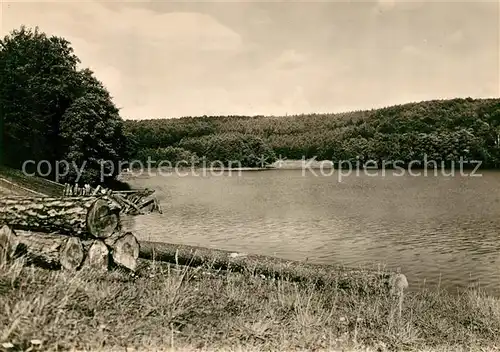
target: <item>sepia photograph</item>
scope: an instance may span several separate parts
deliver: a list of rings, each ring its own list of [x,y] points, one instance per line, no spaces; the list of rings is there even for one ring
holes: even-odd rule
[[[229,0],[225,1],[115,0],[0,0],[0,351],[351,351],[376,352],[403,351],[500,351],[500,2],[496,0],[442,1],[420,0]]]

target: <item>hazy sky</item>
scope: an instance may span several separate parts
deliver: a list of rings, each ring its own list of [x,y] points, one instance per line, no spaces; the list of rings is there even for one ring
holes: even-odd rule
[[[64,37],[70,40],[84,67],[90,67],[110,91],[124,118],[180,117],[189,115],[268,114],[276,115],[313,112],[335,112],[370,108],[421,100],[454,97],[499,97],[499,5],[495,2],[415,2],[386,0],[367,2],[194,2],[186,3],[137,1],[128,3],[95,1],[75,2],[4,2],[2,6],[1,29],[3,35],[20,25],[39,26],[42,31]]]

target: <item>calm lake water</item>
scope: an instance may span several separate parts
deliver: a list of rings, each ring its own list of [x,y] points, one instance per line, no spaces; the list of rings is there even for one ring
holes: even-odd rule
[[[271,171],[253,171],[226,173],[222,176],[211,175],[165,176],[139,177],[128,181],[135,187],[147,187],[155,189],[164,213],[137,217],[137,236],[142,240],[163,241],[246,252],[321,263],[341,264],[352,267],[382,265],[389,269],[401,268],[413,289],[438,285],[451,290],[478,285],[491,293],[500,295],[500,172],[481,171],[482,177],[442,176],[395,176],[388,172],[385,176],[374,177],[365,175],[344,177],[340,183],[337,176],[315,176],[308,170],[304,176],[301,170],[275,170]]]

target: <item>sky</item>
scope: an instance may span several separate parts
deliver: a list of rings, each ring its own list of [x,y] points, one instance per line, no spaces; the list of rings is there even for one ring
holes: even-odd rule
[[[278,115],[308,113],[330,113],[374,108],[424,100],[463,97],[484,98],[500,96],[499,49],[499,4],[493,1],[456,2],[414,2],[399,0],[307,2],[245,2],[233,1],[219,2],[113,1],[3,2],[0,15],[2,37],[22,25],[39,28],[48,34],[62,36],[70,41],[83,67],[91,68],[108,89],[125,119],[167,118],[206,115]]]

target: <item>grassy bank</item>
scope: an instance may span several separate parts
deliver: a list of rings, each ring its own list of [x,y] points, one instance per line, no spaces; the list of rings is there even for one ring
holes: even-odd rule
[[[142,350],[314,350],[441,350],[446,351],[469,350],[491,350],[500,345],[500,300],[486,297],[475,291],[453,296],[441,291],[409,293],[404,298],[401,317],[399,317],[397,303],[383,291],[369,296],[328,287],[317,290],[309,286],[268,280],[236,274],[225,275],[144,261],[138,274],[133,276],[117,271],[111,273],[83,272],[75,273],[46,271],[41,269],[23,267],[19,261],[0,268],[0,342],[14,345],[9,350],[25,350],[31,346],[41,350],[122,350],[126,347]]]

